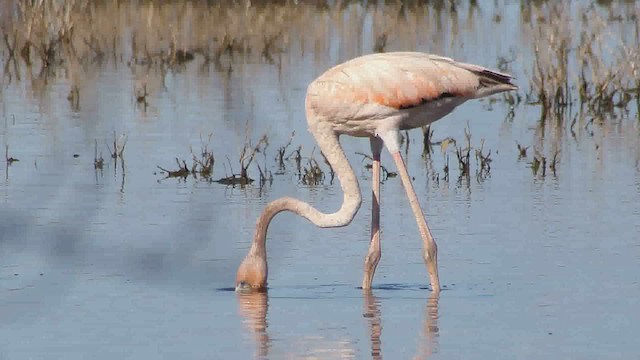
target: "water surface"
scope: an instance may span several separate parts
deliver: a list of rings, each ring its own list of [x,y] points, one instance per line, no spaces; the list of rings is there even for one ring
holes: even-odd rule
[[[279,214],[269,228],[269,294],[238,295],[231,291],[236,268],[249,247],[256,218],[268,202],[284,195],[300,198],[327,212],[338,208],[343,195],[337,182],[303,185],[291,160],[279,171],[274,157],[295,130],[291,151],[301,144],[303,157],[319,156],[305,125],[303,104],[306,85],[328,67],[360,54],[372,52],[382,33],[387,32],[386,49],[436,52],[495,68],[500,57],[511,58],[508,70],[516,75],[522,97],[531,89],[532,39],[523,18],[536,7],[508,1],[471,8],[460,5],[455,11],[429,4],[405,9],[407,17],[394,28],[397,7],[357,3],[322,10],[309,5],[286,5],[272,12],[298,18],[271,58],[257,51],[222,55],[219,64],[206,63],[202,56],[177,67],[128,64],[134,21],[123,25],[121,58],[83,64],[78,75],[59,67],[46,77],[20,63],[18,80],[10,66],[3,71],[1,144],[20,162],[5,164],[0,192],[0,358],[130,358],[153,357],[223,358],[577,358],[631,358],[637,355],[640,242],[640,147],[637,108],[630,107],[626,117],[609,115],[597,120],[585,115],[575,127],[568,126],[576,110],[541,124],[540,106],[521,103],[513,109],[502,97],[468,103],[434,125],[434,141],[452,137],[462,146],[465,126],[471,131],[474,149],[492,150],[490,175],[478,177],[472,151],[471,176],[460,178],[455,154],[449,147],[449,180],[444,179],[446,158],[438,145],[430,158],[422,158],[422,132],[410,132],[409,168],[439,249],[440,275],[444,290],[433,298],[420,254],[421,240],[398,178],[388,178],[382,185],[382,257],[371,294],[358,289],[368,243],[370,214],[370,175],[357,152],[369,153],[368,140],[343,138],[344,146],[360,180],[364,198],[361,210],[350,227],[320,230],[292,214]],[[174,168],[176,156],[191,163],[190,146],[196,152],[211,133],[210,147],[216,158],[212,179],[239,172],[238,159],[244,144],[267,134],[270,146],[254,160],[274,174],[272,184],[230,187],[200,179],[167,179],[156,167]],[[183,42],[195,41],[199,32],[184,25],[220,8],[157,8],[159,18],[176,12]],[[558,150],[557,172],[532,173],[534,148],[550,160]],[[114,133],[127,135],[124,160],[112,161],[107,150]],[[148,16],[150,7],[131,5],[113,11]],[[638,12],[635,4],[613,4],[602,12]],[[103,171],[93,169],[95,140],[105,160]],[[67,98],[73,86],[78,86],[80,95],[77,108]],[[608,25],[632,37],[625,20]],[[516,143],[531,147],[525,158],[519,158]],[[146,105],[136,100],[143,85],[147,87]],[[382,163],[393,171],[392,159],[384,152]],[[258,168],[252,165],[248,175],[258,178]],[[572,1],[572,10],[587,5]],[[253,6],[241,14],[252,17]],[[6,50],[0,57],[9,62]]]

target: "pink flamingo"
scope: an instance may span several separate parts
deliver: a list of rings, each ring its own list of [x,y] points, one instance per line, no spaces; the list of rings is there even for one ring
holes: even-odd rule
[[[369,138],[373,157],[372,178],[372,196],[371,239],[364,266],[363,289],[370,289],[376,267],[381,257],[379,220],[380,216],[380,155],[383,145],[389,150],[395,162],[423,241],[423,255],[433,292],[440,292],[437,262],[437,247],[427,224],[400,151],[400,131],[420,127],[438,120],[466,101],[516,89],[511,76],[476,65],[457,62],[449,58],[414,52],[396,52],[361,56],[329,69],[309,85],[305,101],[308,126],[319,147],[339,178],[344,198],[340,210],[328,214],[320,212],[308,203],[289,197],[280,198],[268,204],[257,221],[253,242],[248,253],[237,271],[236,291],[266,290],[268,271],[266,248],[266,235],[269,224],[276,214],[283,211],[289,211],[302,216],[321,228],[341,227],[349,225],[361,206],[361,194],[356,176],[339,142],[339,136],[343,134]]]

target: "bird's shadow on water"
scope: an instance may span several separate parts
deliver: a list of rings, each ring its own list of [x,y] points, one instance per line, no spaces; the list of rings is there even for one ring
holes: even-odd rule
[[[276,288],[267,287],[267,292],[269,289],[276,290],[305,290],[314,292],[325,292],[338,289],[356,289],[360,291],[363,291],[362,287],[353,287],[349,284],[335,284],[298,285],[294,286],[279,286]],[[371,291],[413,291],[418,292],[431,291],[431,288],[427,286],[417,284],[397,283],[383,283],[372,286]],[[235,292],[235,287],[222,287],[215,290],[223,292]],[[449,291],[453,289],[453,286],[443,285],[441,291]],[[311,296],[304,296],[304,298],[308,298]]]
[[[426,290],[431,291],[431,288],[423,285],[414,284],[398,283],[383,283],[372,286],[372,291],[415,291],[422,292]],[[441,291],[447,291],[451,290],[451,287],[446,285],[442,285]],[[360,286],[358,289],[362,289]]]
[[[269,296],[269,290],[262,292],[235,292],[234,288],[226,287],[216,289],[222,292],[234,292],[238,303],[240,317],[247,333],[254,338],[256,349],[255,354],[257,358],[268,358],[272,345],[270,340],[275,337],[269,333],[269,325],[268,312],[269,304],[275,302],[279,299],[319,299],[323,296]],[[400,284],[381,284],[370,290],[364,290],[360,288],[353,288],[357,293],[349,291],[336,297],[362,298],[363,304],[362,317],[369,330],[370,352],[372,359],[382,359],[383,331],[383,313],[381,307],[381,302],[394,297],[386,296],[381,297],[375,294],[391,291],[415,291],[423,294],[428,288],[416,285]],[[425,301],[422,330],[418,335],[417,347],[414,358],[428,358],[431,354],[438,353],[439,341],[439,293],[430,292]],[[349,287],[348,285],[329,284],[325,285],[287,287],[274,289],[270,291],[289,290],[293,289],[298,290],[302,289],[313,290],[314,295],[326,288]]]

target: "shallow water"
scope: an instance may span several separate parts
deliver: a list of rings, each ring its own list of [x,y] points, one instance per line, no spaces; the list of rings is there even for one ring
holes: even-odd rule
[[[68,104],[70,79],[58,72],[44,87],[22,67],[22,80],[4,80],[1,96],[3,117],[0,145],[9,145],[9,155],[21,160],[5,167],[0,190],[0,358],[110,358],[173,357],[204,358],[533,358],[631,358],[638,355],[640,277],[640,129],[633,109],[628,119],[606,118],[603,123],[579,123],[574,137],[567,126],[539,125],[540,107],[520,104],[508,119],[509,104],[487,100],[469,102],[433,126],[435,141],[451,136],[461,143],[468,124],[474,146],[492,150],[490,177],[477,177],[472,153],[472,175],[459,180],[455,155],[449,147],[450,180],[444,180],[444,157],[438,145],[429,161],[421,157],[421,131],[410,132],[409,168],[439,249],[440,276],[444,288],[439,298],[432,297],[420,253],[421,241],[399,179],[391,177],[382,184],[382,257],[371,294],[359,289],[369,233],[371,177],[356,152],[369,153],[368,140],[344,138],[343,143],[360,179],[365,202],[350,227],[321,230],[290,214],[278,215],[269,229],[269,294],[238,295],[231,290],[237,266],[249,247],[256,218],[268,202],[284,195],[304,199],[326,212],[337,208],[343,197],[337,182],[308,187],[299,181],[292,161],[282,174],[277,173],[275,154],[295,130],[291,150],[301,144],[304,157],[311,154],[314,144],[306,129],[303,106],[306,85],[325,68],[372,49],[371,28],[384,9],[354,5],[345,10],[345,18],[367,13],[360,32],[345,38],[342,28],[329,33],[326,46],[292,41],[292,50],[281,53],[275,65],[247,57],[224,57],[222,70],[203,66],[201,58],[162,75],[164,85],[150,89],[146,107],[135,100],[140,68],[114,63],[91,66],[83,82],[78,110]],[[498,56],[518,53],[511,69],[526,92],[531,51],[524,39],[507,36],[519,24],[520,5],[507,1],[468,17],[466,11],[440,18],[443,36],[408,40],[401,33],[390,37],[388,50],[415,50],[437,52],[493,67]],[[196,150],[211,132],[215,179],[240,171],[237,158],[248,138],[255,144],[262,134],[269,136],[269,148],[255,160],[275,175],[272,184],[232,187],[195,179],[165,179],[156,167],[174,168],[176,156],[190,163],[190,146]],[[537,147],[550,159],[557,148],[560,152],[556,173],[531,174],[532,148],[525,159],[519,159],[516,143]],[[114,132],[128,136],[123,162],[110,160],[106,144],[112,142]],[[106,161],[102,172],[93,168],[95,140]],[[487,42],[478,34],[491,29],[501,41]],[[393,170],[391,158],[384,152],[382,164]],[[258,169],[251,165],[249,175],[257,179]],[[496,12],[504,19],[495,24]]]

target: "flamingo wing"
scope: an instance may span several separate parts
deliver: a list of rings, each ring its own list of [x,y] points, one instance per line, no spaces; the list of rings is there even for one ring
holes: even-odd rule
[[[346,102],[383,105],[395,109],[406,109],[444,98],[453,97],[477,98],[498,92],[517,88],[511,81],[513,77],[480,66],[456,62],[449,58],[426,54],[425,53],[390,53],[366,55],[347,62],[330,69],[310,85],[309,94],[313,97],[321,94],[326,100],[334,102]]]

